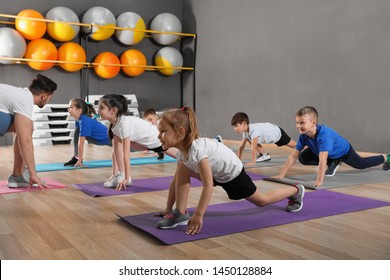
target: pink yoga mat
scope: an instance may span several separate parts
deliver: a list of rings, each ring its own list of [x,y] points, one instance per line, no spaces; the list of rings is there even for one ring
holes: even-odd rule
[[[0,194],[18,193],[22,192],[26,192],[44,190],[58,189],[62,188],[66,188],[67,186],[51,178],[42,178],[42,180],[47,182],[46,183],[50,186],[48,188],[42,189],[38,187],[24,188],[9,188],[7,185],[8,181],[0,181]]]

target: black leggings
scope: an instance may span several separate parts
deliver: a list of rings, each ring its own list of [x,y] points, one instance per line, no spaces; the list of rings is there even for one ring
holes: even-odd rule
[[[364,169],[376,166],[384,163],[384,157],[381,155],[365,157],[362,157],[357,154],[350,144],[350,148],[347,154],[340,158],[339,159],[343,162],[347,164],[356,169]],[[311,149],[306,149],[300,152],[299,159],[300,164],[307,165],[319,165],[319,159],[318,155],[314,154]],[[328,166],[333,159],[328,158],[327,162]]]

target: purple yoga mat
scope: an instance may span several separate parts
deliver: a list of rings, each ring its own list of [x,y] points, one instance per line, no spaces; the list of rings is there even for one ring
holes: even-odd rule
[[[325,190],[321,190],[314,192],[310,192],[305,195],[303,209],[299,212],[293,213],[284,211],[287,201],[285,200],[275,204],[260,208],[244,200],[234,202],[212,205],[209,206],[205,215],[203,227],[202,231],[196,235],[186,235],[184,232],[187,226],[179,226],[173,229],[157,229],[156,224],[161,218],[155,217],[150,213],[132,216],[119,217],[131,225],[148,233],[166,244],[174,244],[241,232],[313,219],[318,218],[385,206],[390,206],[390,202],[376,200],[353,196]],[[189,209],[190,214],[194,213],[194,209]]]
[[[149,178],[139,179],[134,179],[132,185],[126,188],[126,190],[118,191],[112,188],[104,188],[103,186],[104,182],[85,184],[73,184],[74,187],[87,194],[93,197],[120,195],[137,193],[157,191],[164,190],[168,190],[171,182],[173,178],[171,175],[166,177]],[[260,180],[264,178],[264,176],[259,174],[251,173],[248,172],[248,175],[254,180]],[[191,185],[195,187],[202,186],[202,183],[198,180],[191,178]]]

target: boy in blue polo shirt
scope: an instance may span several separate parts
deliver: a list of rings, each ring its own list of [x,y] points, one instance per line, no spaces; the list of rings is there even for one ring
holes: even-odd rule
[[[321,125],[317,124],[318,114],[316,108],[307,106],[300,109],[296,115],[296,125],[300,134],[295,150],[291,153],[284,166],[277,178],[283,178],[298,158],[301,164],[306,165],[318,165],[318,173],[315,185],[318,186],[322,185],[325,176],[334,176],[338,167],[344,162],[354,168],[359,169],[363,169],[383,164],[383,169],[386,171],[390,170],[390,154],[386,154],[366,157],[362,157],[357,154],[350,143],[331,128],[325,125]]]

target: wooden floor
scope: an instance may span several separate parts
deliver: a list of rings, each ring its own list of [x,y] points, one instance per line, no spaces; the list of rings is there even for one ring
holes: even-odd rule
[[[161,191],[110,197],[92,198],[72,187],[71,184],[104,181],[110,176],[110,168],[39,173],[40,177],[50,177],[68,185],[68,188],[42,191],[0,195],[0,259],[78,259],[111,260],[134,259],[142,260],[161,259],[211,259],[215,260],[230,259],[258,259],[281,260],[304,259],[318,260],[335,259],[390,259],[390,207],[386,207],[328,217],[197,241],[168,246],[119,220],[115,214],[128,215],[144,213],[162,210],[165,206],[167,191]],[[387,182],[338,188],[333,191],[386,201],[390,201],[390,180]],[[72,156],[72,145],[37,147],[35,151],[36,163],[65,162]],[[141,178],[173,175],[175,163],[132,166],[132,178]],[[0,147],[1,161],[0,180],[6,180],[11,171],[12,163],[12,147]],[[101,159],[110,159],[110,147],[86,146],[86,160]],[[229,201],[223,190],[217,186],[210,204],[220,203]],[[282,166],[252,169],[249,171],[269,175],[277,174]],[[315,172],[315,167],[303,167],[298,164],[292,169],[290,174],[297,174]],[[265,181],[257,181],[257,185],[261,191],[285,186]],[[272,146],[267,146],[271,156],[288,155],[289,150]],[[193,188],[190,194],[189,207],[195,206],[202,188]],[[229,140],[227,144],[237,144]],[[343,165],[342,169],[349,168]]]

